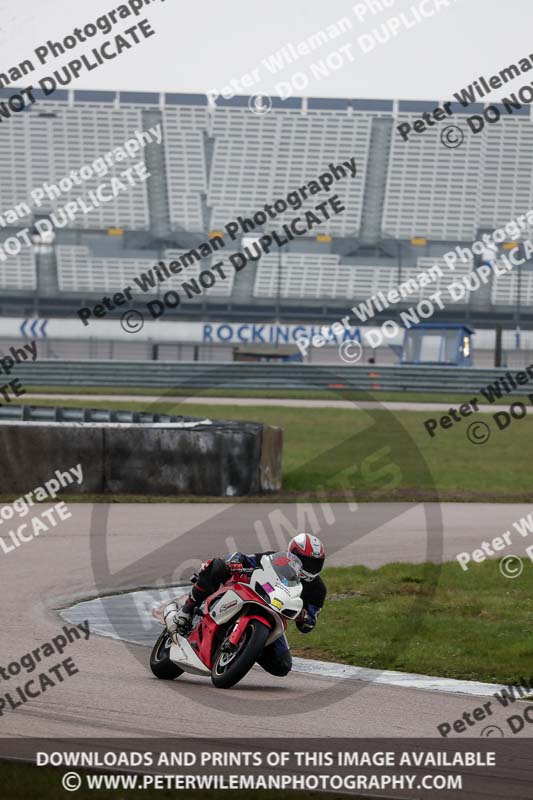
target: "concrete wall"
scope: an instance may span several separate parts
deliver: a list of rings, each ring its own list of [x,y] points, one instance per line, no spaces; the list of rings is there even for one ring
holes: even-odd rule
[[[81,486],[74,484],[64,489],[66,493],[144,494],[158,496],[183,494],[221,496],[238,496],[275,491],[281,487],[282,434],[281,429],[250,422],[214,421],[212,425],[186,422],[150,424],[5,422],[0,424],[0,449],[4,466],[0,474],[0,494],[25,494],[54,477],[56,470],[65,471],[81,462],[84,478]]]

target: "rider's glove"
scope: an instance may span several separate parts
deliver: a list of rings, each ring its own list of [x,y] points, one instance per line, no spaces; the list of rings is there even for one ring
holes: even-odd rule
[[[297,627],[299,631],[303,633],[307,633],[313,630],[316,624],[316,617],[310,614],[306,609],[302,609],[295,621]]]
[[[249,559],[243,553],[235,553],[225,562],[232,575],[244,573],[249,573],[253,572]]]

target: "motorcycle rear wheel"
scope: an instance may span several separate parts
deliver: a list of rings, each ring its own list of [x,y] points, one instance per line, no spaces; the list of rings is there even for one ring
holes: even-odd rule
[[[230,688],[240,681],[249,671],[261,655],[271,629],[265,624],[254,618],[245,629],[240,645],[233,655],[220,650],[215,659],[211,672],[212,683],[218,688]]]
[[[167,631],[163,631],[158,638],[155,644],[150,657],[150,667],[152,672],[157,678],[165,680],[171,680],[183,674],[183,670],[170,660],[170,637]]]

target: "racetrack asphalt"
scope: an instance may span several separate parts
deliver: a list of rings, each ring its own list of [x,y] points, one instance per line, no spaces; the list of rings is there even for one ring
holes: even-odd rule
[[[71,656],[79,672],[21,706],[0,716],[0,735],[56,737],[175,736],[183,732],[199,737],[236,735],[253,738],[269,736],[295,737],[316,736],[381,737],[438,736],[437,726],[479,706],[484,699],[352,680],[349,689],[336,696],[337,678],[295,672],[280,680],[255,667],[242,683],[229,692],[214,689],[208,680],[187,675],[169,685],[154,678],[148,668],[149,649],[94,635],[69,645],[62,656],[51,657],[34,673]],[[254,552],[262,547],[253,523],[281,510],[288,519],[296,519],[296,505],[236,504],[113,504],[106,507],[70,504],[72,518],[7,554],[1,553],[1,583],[0,665],[5,666],[60,634],[65,623],[58,611],[82,599],[140,587],[172,585],[190,574],[202,559],[237,548]],[[331,504],[334,520],[321,535],[330,551],[336,549],[329,564],[361,563],[371,567],[394,561],[424,561],[428,558],[426,524],[422,505],[381,504]],[[475,549],[481,541],[498,535],[531,509],[520,505],[442,504],[444,531],[442,554],[436,547],[429,555],[434,560],[452,560],[458,551]],[[487,723],[502,725],[510,710],[501,708],[494,716],[467,729],[464,736],[479,736]],[[3,694],[32,677],[25,673],[0,684]],[[317,707],[316,696],[330,691],[331,699],[327,707]],[[354,542],[359,530],[369,531]],[[5,521],[0,534],[7,534]]]

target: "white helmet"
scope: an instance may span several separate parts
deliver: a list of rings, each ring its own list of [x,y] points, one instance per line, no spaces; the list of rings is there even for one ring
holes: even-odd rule
[[[316,536],[305,533],[300,533],[291,540],[288,547],[288,551],[298,557],[302,563],[303,568],[301,572],[302,579],[306,581],[312,581],[318,576],[325,562],[325,549],[323,543]]]

